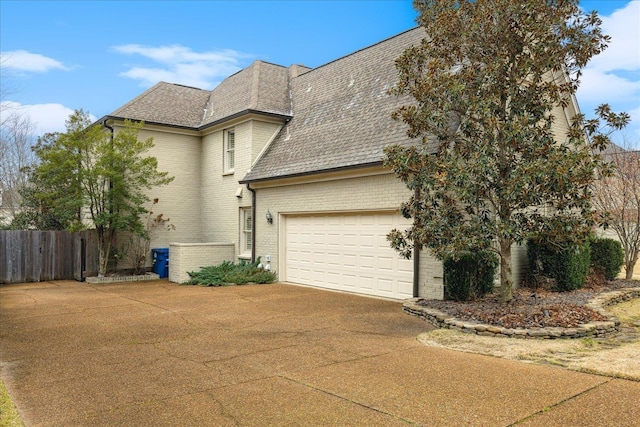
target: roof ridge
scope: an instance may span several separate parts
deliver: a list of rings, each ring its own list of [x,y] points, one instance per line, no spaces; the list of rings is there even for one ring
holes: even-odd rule
[[[262,61],[256,60],[252,65],[253,68],[251,86],[251,90],[249,102],[249,109],[254,109],[257,107],[259,100],[259,93],[260,77],[261,67]]]
[[[359,49],[355,51],[332,60],[326,63],[310,69],[310,70],[300,75],[300,76],[308,74],[313,72],[319,69],[357,54],[361,52],[377,46],[383,43],[385,43],[391,40],[399,37],[405,34],[415,30],[421,28],[420,26],[416,26],[395,35],[386,38],[382,40],[365,47]]]
[[[157,90],[161,85],[165,85],[169,84],[169,83],[162,81],[160,81],[140,94],[129,101],[114,111],[112,114],[124,109],[127,107],[140,100],[143,99],[153,92]]]

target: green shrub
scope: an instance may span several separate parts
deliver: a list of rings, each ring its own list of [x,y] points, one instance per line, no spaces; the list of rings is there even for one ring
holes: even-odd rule
[[[477,252],[467,252],[458,254],[446,258],[443,263],[444,277],[444,295],[445,299],[461,301],[466,301],[475,299],[481,297],[486,294],[492,292],[495,274],[498,264],[498,256],[492,252],[486,251],[479,251]]]
[[[188,272],[191,279],[184,284],[207,286],[222,286],[228,284],[235,284],[260,283],[258,284],[273,283],[276,279],[276,272],[268,271],[258,268],[259,260],[254,263],[249,263],[242,260],[238,265],[232,262],[226,261],[219,265],[215,266],[201,267],[200,271],[196,272]]]
[[[543,243],[530,239],[527,243],[527,253],[529,264],[529,269],[532,274],[540,274],[555,280],[555,290],[561,292],[575,290],[583,287],[589,271],[590,261],[590,245],[587,243],[580,247],[576,246],[561,247]]]
[[[620,272],[624,263],[624,251],[620,242],[616,240],[607,238],[595,238],[590,241],[591,251],[591,266],[598,271],[602,272],[607,280],[614,281]]]

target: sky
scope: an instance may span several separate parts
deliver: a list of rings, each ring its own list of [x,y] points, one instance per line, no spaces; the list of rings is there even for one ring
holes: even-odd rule
[[[316,67],[371,45],[416,26],[416,13],[410,1],[398,0],[204,1],[110,1],[0,0],[0,85],[4,114],[11,109],[29,115],[39,134],[64,130],[66,118],[76,109],[88,111],[96,119],[109,114],[160,80],[210,90],[226,77],[247,66],[257,59],[285,66],[296,64]],[[585,68],[577,98],[581,111],[589,117],[597,105],[608,102],[615,111],[625,111],[632,115],[632,123],[623,132],[614,135],[615,142],[628,141],[640,150],[640,0],[582,0],[581,5],[587,11],[596,10],[603,20],[603,30],[613,38],[608,48]]]

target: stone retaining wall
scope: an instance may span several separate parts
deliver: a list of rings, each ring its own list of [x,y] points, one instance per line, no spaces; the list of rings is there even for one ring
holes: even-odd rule
[[[519,329],[514,329],[462,320],[436,309],[421,306],[417,303],[423,298],[416,298],[406,301],[403,305],[403,309],[406,313],[424,318],[428,322],[439,328],[445,328],[457,330],[463,332],[485,336],[539,339],[574,338],[591,337],[607,337],[620,331],[620,321],[605,310],[605,307],[632,299],[640,297],[640,288],[626,288],[604,293],[599,295],[585,305],[607,317],[608,321],[594,321],[571,328],[554,327]]]

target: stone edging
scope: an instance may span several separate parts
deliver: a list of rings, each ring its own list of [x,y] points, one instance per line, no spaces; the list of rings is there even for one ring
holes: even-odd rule
[[[88,284],[101,284],[123,282],[148,281],[151,280],[159,280],[159,274],[149,272],[142,275],[116,276],[94,277],[86,277],[85,279]]]
[[[606,337],[616,334],[620,329],[620,321],[604,309],[605,307],[632,299],[640,297],[640,288],[624,288],[619,290],[603,293],[590,300],[585,306],[607,317],[608,321],[594,321],[571,328],[555,327],[520,329],[514,329],[480,323],[473,321],[462,320],[436,309],[420,306],[417,302],[423,298],[416,298],[405,301],[403,305],[403,312],[423,318],[428,322],[439,328],[447,328],[484,336],[545,339],[595,337]]]

